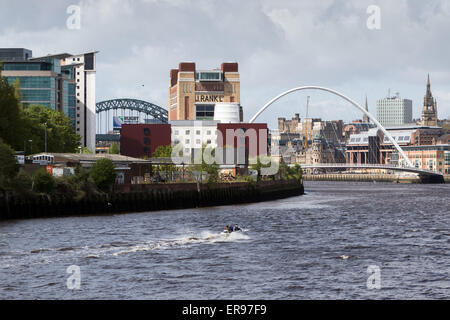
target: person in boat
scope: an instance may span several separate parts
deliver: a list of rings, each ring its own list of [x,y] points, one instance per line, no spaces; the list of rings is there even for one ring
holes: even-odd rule
[[[237,231],[241,230],[241,229],[236,223],[233,228],[233,231]]]

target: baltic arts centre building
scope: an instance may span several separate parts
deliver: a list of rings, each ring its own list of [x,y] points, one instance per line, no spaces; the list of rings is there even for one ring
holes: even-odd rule
[[[213,120],[218,117],[222,118],[227,116],[227,112],[234,117],[238,115],[240,121],[242,121],[242,110],[240,106],[240,78],[238,70],[238,63],[234,62],[228,62],[222,63],[220,69],[206,70],[197,70],[195,62],[181,62],[178,69],[171,69],[170,74],[169,97],[168,101],[169,121],[178,120]]]

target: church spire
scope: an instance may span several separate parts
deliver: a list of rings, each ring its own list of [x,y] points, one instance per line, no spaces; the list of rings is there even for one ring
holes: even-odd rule
[[[368,116],[364,114],[363,118],[363,122],[366,123],[368,123],[370,120]],[[367,94],[366,93],[365,106],[365,111],[369,112],[367,111],[369,111],[368,106]]]
[[[431,92],[430,76],[428,73],[427,78],[427,86],[426,93],[424,97],[424,102],[422,114],[422,119],[421,124],[423,125],[432,126],[436,126],[437,124],[437,106],[436,99],[434,99]]]

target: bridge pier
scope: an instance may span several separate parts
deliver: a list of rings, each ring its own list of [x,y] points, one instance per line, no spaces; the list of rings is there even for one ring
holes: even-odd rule
[[[445,183],[444,177],[441,175],[423,175],[419,174],[419,176],[421,183],[426,184],[441,184]]]

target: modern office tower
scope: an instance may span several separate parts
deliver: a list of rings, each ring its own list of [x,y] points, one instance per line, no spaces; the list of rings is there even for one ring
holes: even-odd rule
[[[169,120],[214,120],[215,106],[216,103],[240,103],[240,81],[237,63],[222,63],[221,69],[205,70],[197,70],[194,62],[181,62],[178,69],[172,69],[170,72],[169,97],[168,102]]]
[[[424,103],[423,107],[421,124],[424,126],[437,126],[437,104],[436,99],[433,99],[433,98],[430,87],[430,78],[428,74],[427,85],[427,87],[426,94],[424,98]]]
[[[95,134],[96,130],[95,111],[96,102],[95,97],[95,78],[96,74],[95,63],[95,52],[91,52],[75,55],[65,53],[33,58],[31,50],[23,49],[0,49],[0,59],[3,64],[2,76],[6,77],[11,84],[19,80],[21,102],[25,108],[32,104],[38,104],[54,110],[61,111],[70,118],[75,132],[82,137],[81,144],[95,152]]]
[[[403,125],[412,123],[412,101],[407,99],[402,99],[398,94],[393,97],[388,97],[383,99],[377,100],[377,119],[384,127]]]

